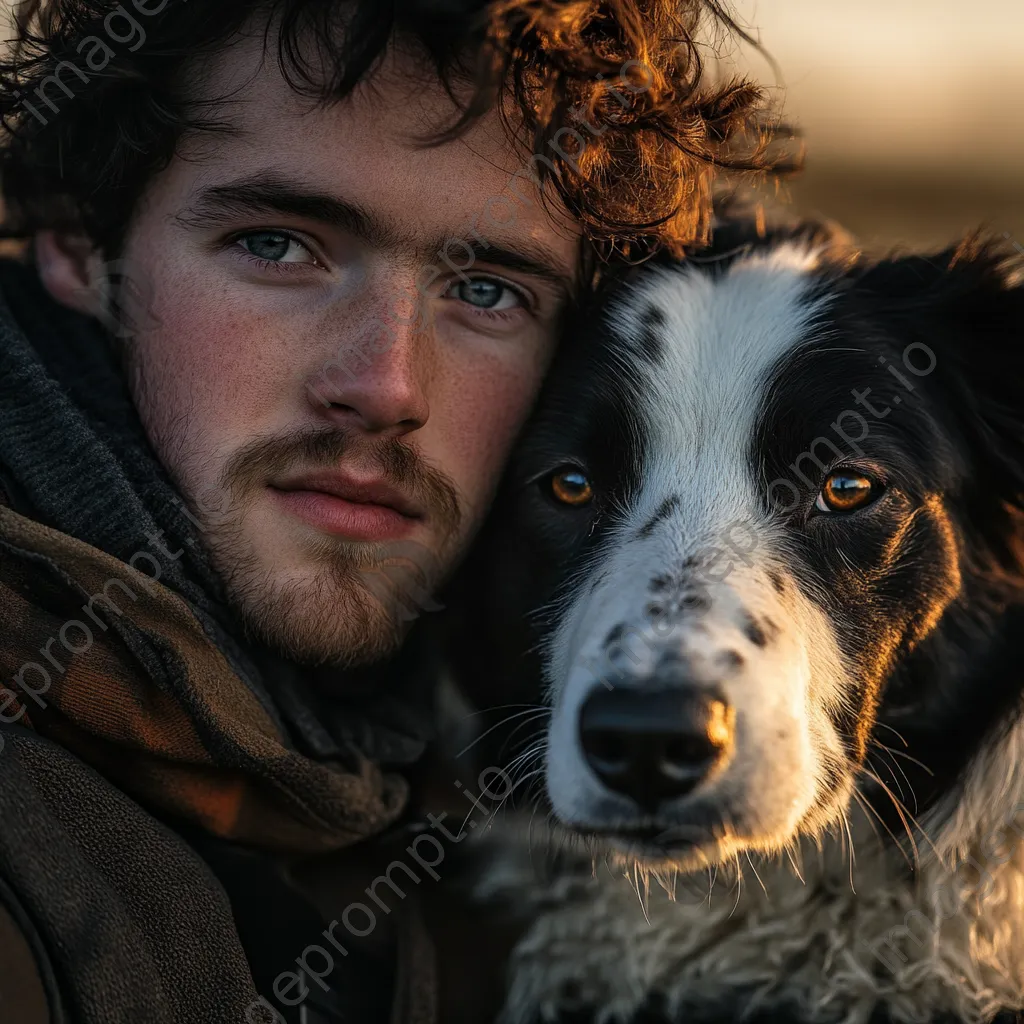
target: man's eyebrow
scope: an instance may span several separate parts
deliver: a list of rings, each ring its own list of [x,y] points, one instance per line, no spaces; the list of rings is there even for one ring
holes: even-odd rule
[[[257,213],[291,215],[337,227],[362,239],[377,248],[396,248],[412,242],[393,226],[356,204],[296,182],[268,175],[261,175],[203,189],[181,219],[187,223]]]
[[[469,238],[453,235],[426,242],[357,204],[299,182],[273,175],[261,174],[204,188],[179,219],[186,224],[254,214],[279,214],[299,217],[339,228],[377,249],[413,252],[426,263],[458,274],[471,272],[477,263],[506,268],[548,281],[567,294],[575,285],[573,271],[564,269],[549,251],[532,240],[489,242],[474,231]]]

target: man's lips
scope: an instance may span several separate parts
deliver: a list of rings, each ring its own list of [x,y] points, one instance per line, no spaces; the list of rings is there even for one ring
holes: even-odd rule
[[[353,539],[377,541],[405,536],[423,517],[422,508],[399,490],[380,480],[360,480],[337,473],[316,473],[271,484],[271,492],[294,514],[319,530]]]

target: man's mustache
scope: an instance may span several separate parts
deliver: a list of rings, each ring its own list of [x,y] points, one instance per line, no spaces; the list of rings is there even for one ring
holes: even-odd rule
[[[334,429],[309,429],[282,436],[260,437],[249,442],[233,455],[225,468],[221,482],[223,490],[237,500],[250,491],[264,486],[267,481],[298,470],[338,470],[344,461],[361,468],[372,467],[387,484],[402,491],[426,510],[427,516],[448,535],[456,531],[463,516],[456,489],[448,477],[439,470],[426,464],[415,450],[393,437],[370,441],[354,437],[351,432]]]

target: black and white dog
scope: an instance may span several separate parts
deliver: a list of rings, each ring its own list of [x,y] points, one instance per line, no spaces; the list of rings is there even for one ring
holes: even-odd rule
[[[1009,244],[975,239],[941,254],[868,261],[816,228],[779,231],[763,239],[726,228],[711,251],[684,262],[647,264],[609,283],[572,325],[470,571],[475,619],[457,649],[459,677],[478,706],[524,705],[533,735],[510,771],[528,781],[509,802],[520,811],[499,828],[476,896],[530,911],[529,924],[512,957],[503,1020],[896,1022],[1014,1020],[1024,1001],[1024,266]]]

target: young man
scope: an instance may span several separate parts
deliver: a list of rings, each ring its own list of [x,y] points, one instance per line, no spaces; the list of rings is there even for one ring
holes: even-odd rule
[[[760,151],[741,152],[761,97],[743,83],[700,93],[696,36],[705,5],[693,0],[379,4],[376,0],[131,0],[35,0],[21,5],[18,41],[0,68],[3,193],[9,233],[32,239],[31,258],[2,266],[0,322],[0,677],[0,1020],[29,1022],[375,1020],[427,1013],[430,999],[407,991],[393,1010],[396,964],[392,938],[353,927],[345,938],[278,870],[283,861],[370,842],[402,816],[410,768],[424,749],[429,692],[402,637],[471,541],[552,354],[560,311],[596,252],[678,247],[704,234],[715,165],[757,166]],[[335,947],[330,984],[285,970],[329,939]]]

